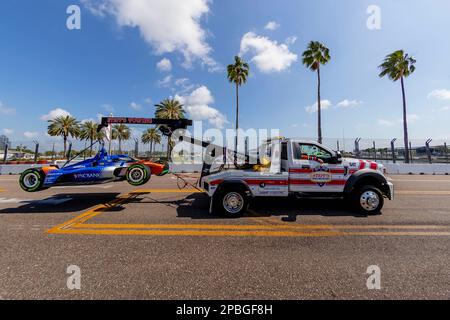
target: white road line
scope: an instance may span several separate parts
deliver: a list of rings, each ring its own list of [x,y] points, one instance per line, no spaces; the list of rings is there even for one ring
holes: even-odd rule
[[[14,198],[0,198],[0,204],[18,203],[22,203],[32,202],[33,200],[22,199]]]
[[[59,205],[69,201],[73,199],[71,198],[63,198],[57,199],[59,198],[51,199],[53,198],[41,200],[22,199],[16,198],[0,198],[0,204],[4,204],[19,203],[23,204],[44,205]]]

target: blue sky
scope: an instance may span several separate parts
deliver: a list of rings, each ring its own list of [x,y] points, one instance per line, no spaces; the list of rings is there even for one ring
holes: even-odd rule
[[[322,97],[328,107],[323,114],[324,137],[343,137],[389,138],[402,136],[400,84],[378,78],[378,66],[386,54],[402,48],[417,59],[417,70],[406,82],[411,137],[443,139],[450,137],[450,42],[446,41],[450,27],[450,2],[443,0],[424,1],[390,0],[367,1],[359,0],[336,1],[196,0],[126,0],[81,1],[45,0],[39,1],[1,0],[0,8],[0,134],[7,134],[14,141],[47,140],[45,119],[68,111],[80,120],[97,119],[98,115],[112,112],[118,116],[153,116],[155,103],[167,97],[176,97],[184,103],[191,118],[203,121],[205,127],[231,128],[234,124],[235,110],[234,87],[227,82],[225,68],[239,52],[251,65],[251,75],[248,82],[241,90],[240,125],[245,128],[279,128],[284,136],[316,137],[316,115],[310,108],[316,101],[316,75],[301,65],[301,54],[310,40],[321,40],[331,49],[332,61],[322,69]],[[81,7],[81,30],[67,30],[67,7],[73,4]],[[381,30],[369,30],[366,25],[368,5],[377,5],[381,11]]]

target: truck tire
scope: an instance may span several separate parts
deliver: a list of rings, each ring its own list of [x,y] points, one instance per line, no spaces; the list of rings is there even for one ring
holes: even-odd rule
[[[220,213],[225,215],[229,217],[239,217],[243,215],[247,211],[249,203],[248,197],[245,191],[238,188],[225,188],[227,189],[220,190],[218,194],[214,196],[214,209]]]
[[[354,190],[351,199],[353,207],[359,212],[368,215],[375,215],[380,213],[383,207],[384,203],[384,199],[381,191],[377,188],[368,184],[367,186],[363,186]]]
[[[128,183],[133,186],[139,186],[143,185],[149,181],[151,176],[151,172],[150,168],[144,165],[140,164],[134,164],[129,167],[126,173],[126,178]]]
[[[19,184],[22,189],[27,192],[36,192],[42,190],[45,179],[45,175],[41,170],[35,169],[29,169],[24,171],[21,175],[19,179]]]

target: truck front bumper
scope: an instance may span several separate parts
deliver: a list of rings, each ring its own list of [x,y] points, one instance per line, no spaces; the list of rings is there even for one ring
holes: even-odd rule
[[[389,188],[389,197],[387,197],[391,200],[394,200],[394,184],[391,182],[387,182],[387,184]]]

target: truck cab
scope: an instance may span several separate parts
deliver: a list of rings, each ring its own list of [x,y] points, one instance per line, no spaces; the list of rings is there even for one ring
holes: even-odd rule
[[[393,199],[393,185],[386,178],[383,165],[371,161],[348,158],[343,158],[340,153],[314,141],[281,138],[271,140],[261,146],[258,153],[258,164],[241,169],[225,170],[219,165],[213,165],[210,174],[205,176],[201,179],[201,185],[211,198],[211,208],[232,215],[240,215],[245,212],[251,198],[266,197],[282,197],[293,196],[307,198],[315,197],[336,198],[344,198],[357,210],[366,214],[380,213],[384,203],[384,198]]]

